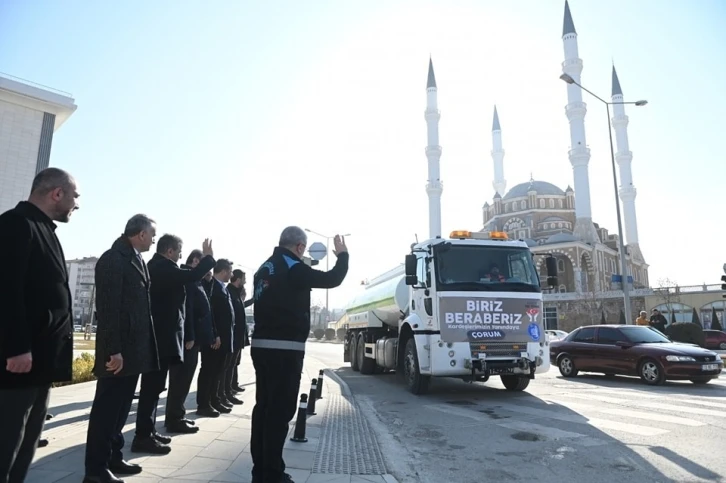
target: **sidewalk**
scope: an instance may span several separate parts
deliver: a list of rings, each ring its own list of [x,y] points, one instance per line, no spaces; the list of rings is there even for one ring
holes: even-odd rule
[[[240,384],[247,389],[238,396],[245,403],[216,419],[203,418],[196,420],[196,392],[192,392],[187,400],[187,418],[194,420],[201,431],[190,435],[172,435],[171,453],[162,457],[131,453],[129,447],[134,435],[136,400],[123,433],[127,442],[123,454],[128,461],[142,465],[144,472],[135,476],[118,476],[129,483],[189,482],[249,482],[252,464],[249,448],[251,414],[254,404],[254,374],[248,351],[244,351],[240,368]],[[287,470],[296,483],[396,483],[395,479],[386,473],[385,464],[373,432],[352,398],[346,385],[329,371],[325,371],[322,399],[316,402],[316,415],[307,417],[307,443],[286,442],[284,453]],[[84,383],[51,390],[51,412],[55,417],[46,423],[43,435],[50,443],[47,447],[38,449],[26,483],[82,482],[84,474],[84,458],[87,423],[96,383]],[[324,369],[319,361],[306,356],[300,391],[309,393],[311,379],[318,377],[319,370]],[[166,396],[164,392],[158,408],[157,430],[164,435],[163,418]],[[294,419],[290,426],[290,437],[294,430]],[[196,389],[196,380],[191,387]]]

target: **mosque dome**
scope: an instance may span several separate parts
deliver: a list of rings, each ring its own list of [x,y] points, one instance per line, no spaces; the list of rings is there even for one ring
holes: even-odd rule
[[[565,192],[558,187],[548,182],[531,180],[530,181],[516,185],[507,192],[503,199],[505,200],[520,197],[526,197],[529,191],[536,191],[538,195],[554,195],[565,196]]]

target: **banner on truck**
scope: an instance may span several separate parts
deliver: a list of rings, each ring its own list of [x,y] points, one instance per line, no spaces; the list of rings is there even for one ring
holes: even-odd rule
[[[439,303],[441,339],[445,342],[475,342],[480,341],[499,342],[538,342],[544,339],[542,304],[540,300],[513,298],[495,298],[485,299],[473,297],[440,297]]]

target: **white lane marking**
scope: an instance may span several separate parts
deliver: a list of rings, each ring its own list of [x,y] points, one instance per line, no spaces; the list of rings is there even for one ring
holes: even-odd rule
[[[726,418],[726,412],[693,407],[662,403],[647,401],[639,401],[632,399],[623,399],[604,396],[577,394],[571,394],[567,397],[589,400],[595,400],[612,404],[618,404],[626,406],[631,405],[652,409],[658,409],[680,413],[685,413]]]
[[[578,403],[550,398],[547,398],[547,401],[551,401],[557,404],[562,405],[575,410],[586,412],[590,411],[617,416],[622,416],[628,418],[639,419],[669,423],[686,426],[695,427],[705,426],[706,423],[691,419],[651,412],[645,412],[627,409],[619,409],[606,407],[590,406],[583,403]]]

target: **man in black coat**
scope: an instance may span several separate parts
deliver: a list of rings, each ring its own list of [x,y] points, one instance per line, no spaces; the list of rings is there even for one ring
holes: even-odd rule
[[[185,347],[183,364],[170,365],[169,372],[169,388],[167,396],[165,416],[165,426],[170,433],[193,433],[199,431],[193,421],[185,418],[186,413],[185,402],[190,390],[192,381],[199,361],[200,346],[209,347],[214,344],[215,340],[212,328],[211,311],[206,294],[200,286],[202,280],[196,280],[185,286],[186,293],[184,327],[184,339]],[[204,256],[201,250],[195,249],[190,253],[185,264],[180,267],[190,271],[199,265]]]
[[[312,288],[333,288],[339,286],[347,275],[349,258],[345,242],[339,235],[334,238],[334,252],[337,257],[336,265],[328,272],[314,270],[302,261],[307,244],[307,236],[301,228],[292,226],[283,230],[280,240],[271,257],[259,268],[254,277],[254,313],[255,327],[251,341],[251,355],[256,375],[256,403],[252,415],[251,441],[250,450],[253,461],[252,478],[253,483],[281,482],[293,483],[291,477],[285,473],[285,465],[282,455],[290,421],[295,413],[305,351],[305,345],[310,329],[310,293]]]
[[[30,198],[0,216],[0,253],[5,254],[0,287],[0,482],[22,482],[34,457],[47,412],[51,383],[72,380],[73,343],[72,303],[64,254],[55,232],[56,222],[67,223],[77,206],[76,199],[79,195],[74,179],[66,172],[56,168],[47,168],[36,175],[32,184]]]
[[[95,269],[97,326],[94,373],[97,378],[95,395],[89,419],[86,447],[84,483],[117,483],[122,482],[114,474],[139,474],[141,467],[124,461],[122,451],[124,444],[122,429],[126,423],[140,374],[157,371],[159,367],[156,339],[151,314],[149,272],[140,254],[148,251],[154,242],[156,231],[155,222],[144,214],[137,214],[127,222],[124,232],[98,260]]]
[[[220,338],[219,357],[220,366],[212,385],[211,407],[220,413],[230,413],[233,406],[232,402],[227,399],[225,388],[224,375],[233,355],[235,314],[231,296],[226,286],[232,275],[232,262],[226,259],[220,259],[215,266],[212,280],[210,286],[210,292],[209,297],[218,337]]]
[[[170,365],[182,365],[184,354],[184,325],[186,292],[185,287],[188,283],[201,280],[206,273],[215,266],[211,241],[204,239],[202,251],[203,257],[197,266],[191,270],[180,268],[177,264],[182,252],[182,240],[174,235],[164,234],[157,243],[157,252],[148,265],[151,282],[150,294],[152,317],[157,341],[160,370],[142,374],[136,422],[136,433],[131,448],[131,452],[143,452],[155,454],[168,454],[172,449],[159,441],[155,427],[155,416],[160,394],[164,389]]]
[[[201,417],[210,417],[215,418],[220,416],[220,412],[212,407],[213,393],[216,400],[216,383],[220,371],[222,370],[225,358],[223,352],[219,350],[221,346],[221,339],[218,334],[211,307],[209,296],[212,292],[213,275],[211,271],[206,274],[204,279],[193,287],[194,298],[195,326],[195,345],[199,346],[201,363],[197,383],[197,409],[196,414]]]
[[[238,386],[238,377],[237,368],[241,361],[241,354],[247,340],[247,329],[245,308],[253,304],[253,300],[245,301],[244,299],[246,294],[244,286],[246,282],[246,273],[239,269],[235,269],[227,288],[231,296],[235,317],[233,349],[233,355],[226,368],[224,377],[225,391],[228,400],[234,404],[242,404],[242,401],[235,397],[235,393],[243,392],[245,389]]]

